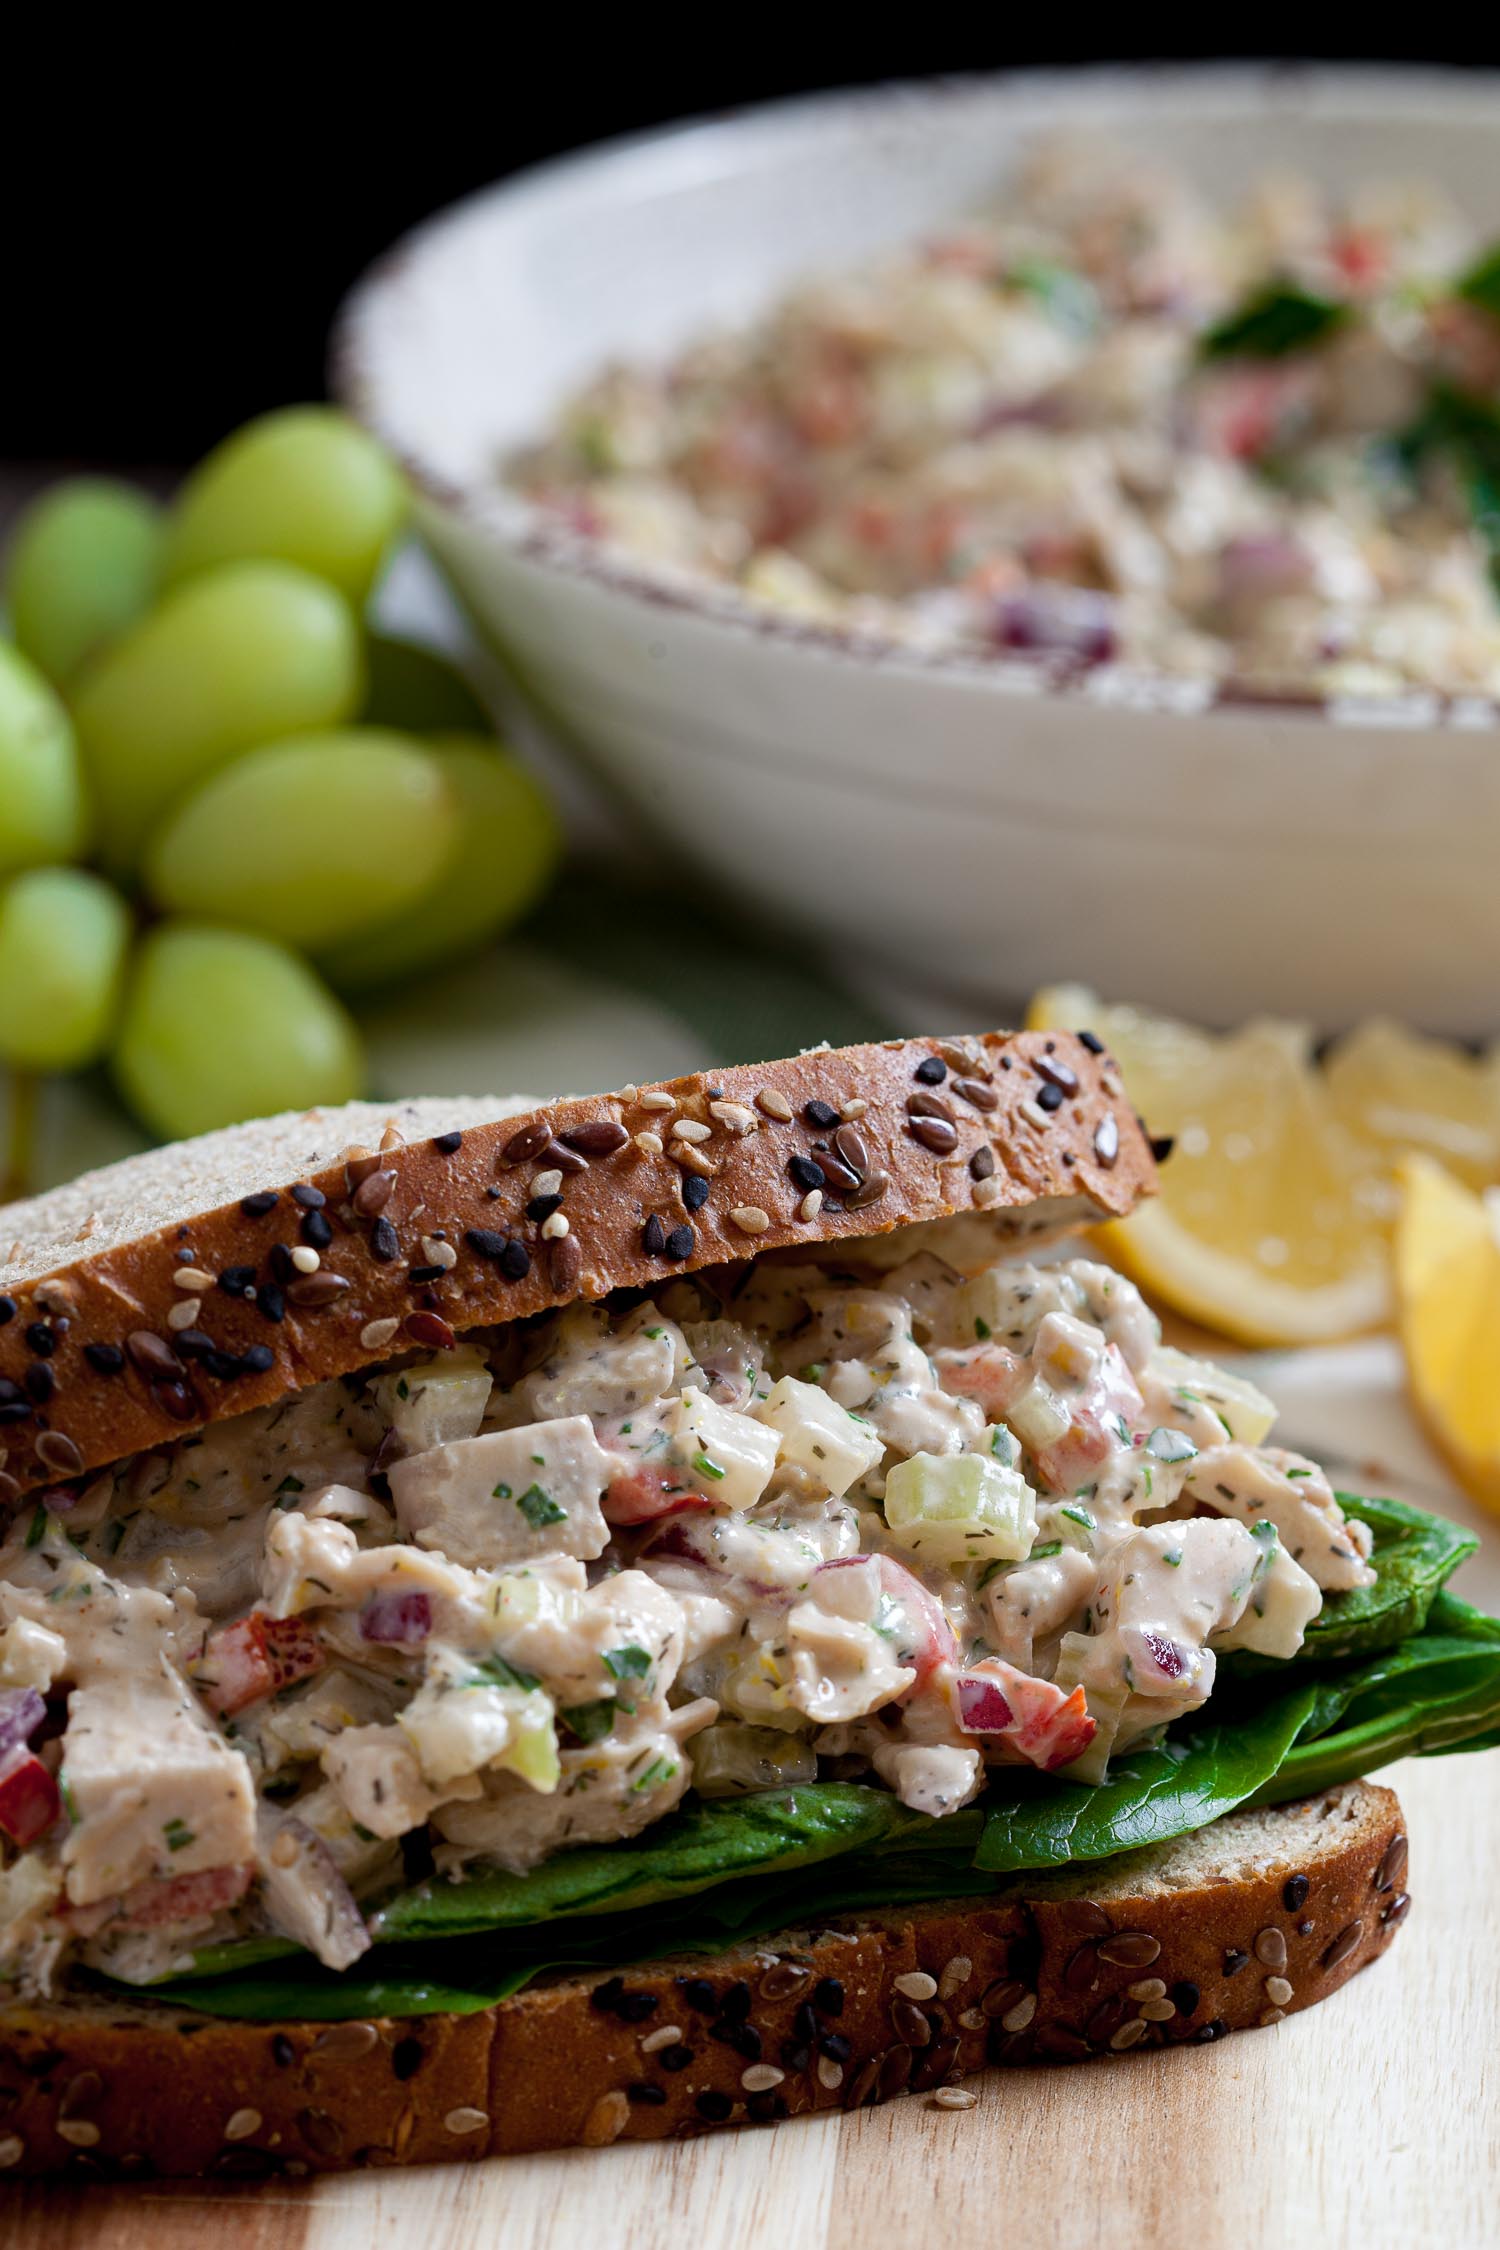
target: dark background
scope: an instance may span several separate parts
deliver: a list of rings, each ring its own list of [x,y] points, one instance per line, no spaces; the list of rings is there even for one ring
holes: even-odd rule
[[[252,412],[321,391],[323,338],[339,298],[365,265],[413,222],[482,183],[569,147],[681,116],[816,88],[933,72],[1130,58],[1130,49],[1023,42],[1006,23],[1004,39],[880,32],[843,10],[838,32],[819,33],[817,17],[632,12],[628,37],[581,10],[538,31],[539,9],[497,17],[427,8],[346,16],[337,42],[321,18],[197,16],[155,56],[133,41],[106,53],[80,12],[46,53],[5,65],[7,125],[0,166],[5,241],[0,306],[0,458],[142,464],[186,462]],[[1261,11],[1241,26],[1241,47],[1333,57],[1370,53],[1374,19],[1364,18],[1364,39],[1320,35],[1318,14]],[[1467,11],[1468,42],[1398,51],[1386,41],[1380,59],[1493,64],[1500,45]]]

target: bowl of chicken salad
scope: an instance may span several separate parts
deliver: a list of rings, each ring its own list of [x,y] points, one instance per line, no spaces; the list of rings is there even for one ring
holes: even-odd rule
[[[1056,974],[1095,978],[1216,1021],[1268,1005],[1336,1026],[1371,1005],[1469,1035],[1494,1025],[1489,959],[1500,925],[1489,865],[1500,816],[1500,178],[1493,166],[1500,84],[1434,72],[1255,65],[974,79],[803,100],[592,150],[483,192],[419,230],[362,284],[340,316],[334,382],[411,467],[428,548],[542,720],[638,815],[643,841],[761,911],[954,994],[1004,997]]]

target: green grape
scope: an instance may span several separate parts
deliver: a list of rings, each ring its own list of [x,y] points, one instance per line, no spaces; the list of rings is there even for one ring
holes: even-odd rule
[[[346,602],[324,582],[282,563],[245,563],[215,571],[178,590],[85,669],[74,694],[74,710],[85,766],[96,796],[101,855],[115,870],[133,870],[150,835],[186,791],[260,742],[345,720],[357,709],[364,688],[359,628]]]
[[[69,479],[48,489],[20,518],[8,555],[5,589],[16,644],[54,681],[65,687],[87,658],[146,612],[153,595],[161,550],[161,515],[153,500],[135,487],[110,479]]]
[[[442,868],[457,833],[456,805],[435,758],[410,738],[374,729],[350,729],[265,744],[211,778],[172,814],[147,855],[146,878],[151,895],[165,908],[246,926],[306,948],[332,943],[377,922],[422,896]]]
[[[67,1071],[95,1061],[105,1049],[114,1020],[132,927],[130,911],[122,897],[104,879],[76,867],[44,867],[21,873],[0,890],[0,1058],[16,1068],[34,1071]]]
[[[442,655],[424,645],[370,630],[366,642],[368,693],[360,716],[365,723],[417,734],[445,731],[489,734],[491,718],[467,678]]]
[[[83,849],[88,826],[86,798],[73,726],[61,701],[34,666],[7,643],[0,641],[0,874],[36,864],[73,857]]]
[[[556,869],[560,848],[560,826],[549,799],[525,767],[491,740],[454,736],[434,738],[430,750],[458,807],[457,833],[448,858],[426,895],[322,955],[320,964],[338,987],[358,993],[473,950],[515,923],[543,893]]]
[[[301,407],[268,414],[228,437],[189,477],[171,513],[164,564],[166,583],[174,583],[220,563],[251,559],[275,559],[293,563],[332,583],[356,605],[363,604],[406,511],[407,495],[400,474],[384,450],[361,429],[330,407]]]
[[[146,1124],[166,1138],[183,1137],[279,1110],[346,1102],[361,1090],[364,1060],[357,1032],[349,1016],[311,968],[290,950],[260,935],[189,921],[168,921],[148,932],[138,949],[129,974],[113,1059],[114,1076],[125,1099]]]

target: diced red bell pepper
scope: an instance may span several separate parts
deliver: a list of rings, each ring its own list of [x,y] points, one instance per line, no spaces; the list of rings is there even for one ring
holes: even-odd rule
[[[63,1809],[58,1783],[43,1761],[23,1745],[15,1745],[0,1763],[0,1831],[15,1845],[24,1848],[39,1840],[54,1824]]]
[[[936,1362],[941,1388],[950,1395],[972,1398],[993,1422],[1002,1420],[1030,1375],[1026,1362],[1014,1351],[989,1343],[941,1353]]]
[[[609,1524],[627,1526],[650,1522],[688,1508],[707,1507],[709,1503],[701,1492],[685,1485],[669,1471],[643,1466],[619,1474],[611,1481],[602,1503],[602,1512]]]
[[[1142,1398],[1133,1376],[1116,1344],[1108,1345],[1098,1378],[1074,1404],[1071,1426],[1056,1443],[1037,1454],[1038,1465],[1050,1486],[1058,1492],[1076,1491],[1095,1479],[1112,1452],[1128,1441],[1129,1431],[1145,1415]]]
[[[174,1877],[148,1879],[119,1898],[120,1919],[133,1928],[150,1928],[205,1918],[237,1903],[248,1889],[255,1873],[251,1865],[225,1865]]]
[[[196,1669],[197,1686],[212,1709],[226,1717],[321,1669],[326,1659],[320,1635],[301,1617],[279,1619],[259,1610],[212,1634]]]
[[[1084,1691],[1080,1686],[1067,1695],[1056,1684],[1022,1672],[1000,1659],[985,1659],[960,1675],[954,1685],[959,1724],[965,1733],[984,1737],[1016,1759],[1053,1773],[1083,1754],[1098,1729],[1088,1713]]]

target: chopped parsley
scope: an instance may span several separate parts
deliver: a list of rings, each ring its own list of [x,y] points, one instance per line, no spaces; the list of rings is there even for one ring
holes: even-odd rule
[[[476,1681],[531,1692],[541,1685],[538,1676],[511,1665],[500,1655],[492,1654],[475,1664]]]
[[[612,1651],[604,1652],[601,1660],[606,1671],[613,1679],[644,1678],[651,1672],[652,1660],[648,1651],[636,1645],[627,1645]]]
[[[535,1530],[566,1521],[566,1512],[538,1485],[534,1483],[515,1500],[517,1506],[531,1527]]]
[[[559,1709],[559,1716],[565,1725],[581,1744],[589,1745],[604,1739],[612,1731],[617,1707],[612,1699],[603,1699],[589,1703]]]
[[[652,1761],[632,1784],[632,1792],[643,1792],[660,1782],[665,1782],[674,1777],[678,1770],[676,1762],[666,1758],[659,1758]]]
[[[162,1834],[169,1852],[175,1853],[193,1844],[196,1840],[195,1834],[181,1818],[173,1818],[164,1824]]]

